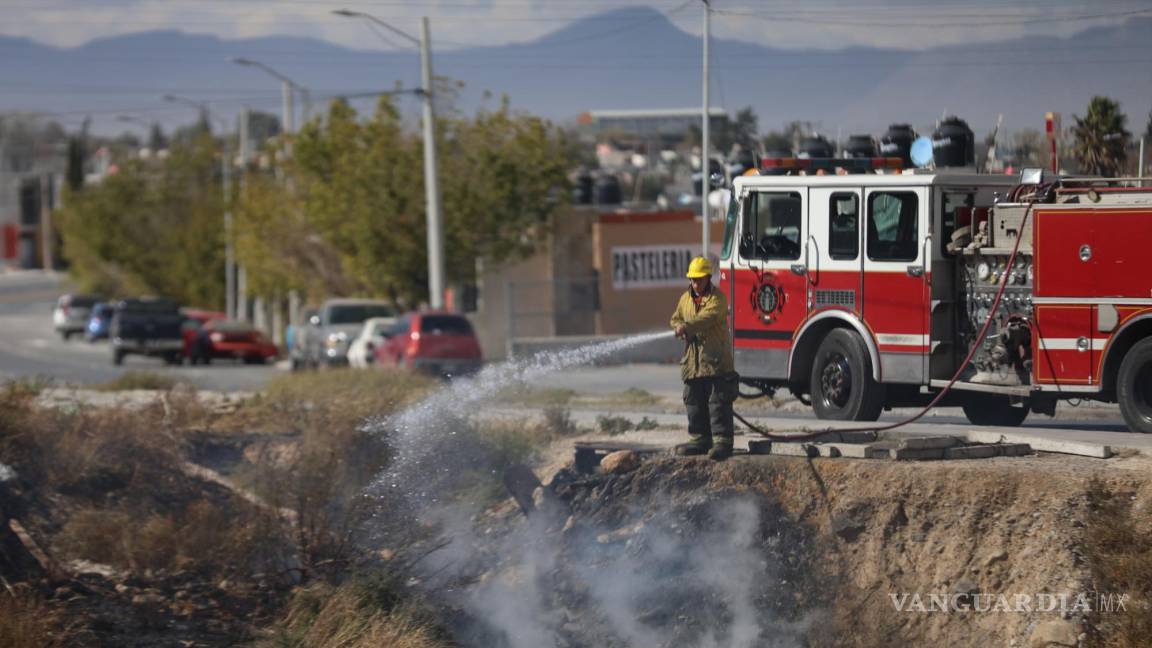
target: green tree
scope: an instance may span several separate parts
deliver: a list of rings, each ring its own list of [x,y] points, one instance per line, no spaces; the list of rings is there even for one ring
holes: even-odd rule
[[[70,192],[59,215],[65,257],[71,262],[70,270],[82,287],[114,296],[152,294],[172,297],[188,305],[216,308],[223,306],[223,279],[222,194],[216,143],[206,135],[185,146],[174,147],[167,160],[124,162],[119,171],[81,193]]]
[[[1085,117],[1073,115],[1076,125],[1073,129],[1075,141],[1073,153],[1083,173],[1104,176],[1116,176],[1122,174],[1126,158],[1126,150],[1131,134],[1125,129],[1126,117],[1120,110],[1119,103],[1102,96],[1094,96],[1090,102]]]
[[[157,151],[168,148],[168,139],[159,123],[153,123],[150,132],[148,142],[148,147],[153,151]]]
[[[288,288],[305,291],[312,299],[355,293],[390,298],[412,306],[427,299],[427,249],[422,137],[406,127],[392,98],[383,97],[371,119],[364,120],[344,101],[333,102],[324,118],[307,123],[293,142],[294,155],[281,164],[282,185],[270,178],[251,178],[239,211],[238,254],[250,271],[253,289],[280,292]],[[447,278],[450,283],[473,281],[477,257],[496,263],[529,253],[540,244],[544,225],[566,198],[566,173],[570,166],[570,146],[558,130],[539,118],[512,112],[506,100],[497,107],[468,117],[444,104],[437,125]]]

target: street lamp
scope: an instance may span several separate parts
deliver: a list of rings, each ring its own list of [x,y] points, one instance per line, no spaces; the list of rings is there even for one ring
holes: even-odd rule
[[[295,130],[294,126],[293,89],[300,91],[304,105],[303,110],[304,121],[307,122],[310,117],[311,105],[311,96],[309,90],[267,65],[251,59],[240,57],[230,59],[235,64],[256,68],[281,81],[282,85],[282,109],[283,129],[285,133],[290,133]]]
[[[223,137],[223,149],[221,167],[222,173],[225,249],[225,280],[226,314],[229,319],[237,319],[235,258],[233,224],[233,216],[230,208],[231,198],[231,166],[232,162],[229,141],[226,134],[227,122],[221,118],[221,133]],[[192,106],[201,111],[211,122],[213,117],[208,103],[174,95],[168,94],[163,96],[164,101]]]
[[[435,140],[431,53],[429,22],[427,17],[422,17],[420,39],[416,38],[369,14],[340,8],[332,13],[345,17],[365,19],[384,28],[419,47],[421,60],[422,86],[420,93],[423,99],[424,172],[426,192],[427,242],[430,305],[434,310],[443,308],[445,264],[444,259],[444,241],[441,212],[441,198],[439,189]]]

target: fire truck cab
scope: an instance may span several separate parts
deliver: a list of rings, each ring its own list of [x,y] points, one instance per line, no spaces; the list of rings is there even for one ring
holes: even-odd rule
[[[818,418],[875,421],[885,408],[923,404],[951,384],[948,403],[958,404],[975,424],[1018,425],[1032,411],[1053,414],[1058,398],[1083,398],[1118,402],[1131,429],[1152,433],[1152,265],[1147,251],[1152,243],[1152,189],[1096,179],[1057,179],[1036,174],[1031,185],[1015,177],[946,172],[872,175],[749,176],[734,181],[721,252],[719,286],[729,297],[735,362],[743,383],[768,392],[782,386],[810,402]],[[1001,302],[992,308],[1003,283]],[[990,318],[984,337],[975,339]]]

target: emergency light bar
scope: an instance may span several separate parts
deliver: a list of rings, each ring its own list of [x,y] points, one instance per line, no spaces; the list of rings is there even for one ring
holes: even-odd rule
[[[873,158],[763,158],[761,162],[761,172],[768,175],[784,175],[790,173],[803,171],[807,173],[813,173],[821,170],[834,175],[839,169],[846,173],[867,173],[875,171],[885,171],[898,172],[904,167],[903,163],[900,157],[875,157]]]

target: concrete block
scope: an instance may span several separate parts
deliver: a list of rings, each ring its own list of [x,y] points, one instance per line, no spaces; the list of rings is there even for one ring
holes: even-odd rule
[[[974,445],[972,446],[961,446],[946,448],[944,450],[944,459],[979,459],[997,456],[998,452],[996,445]]]
[[[997,450],[999,456],[1008,456],[1012,457],[1033,454],[1032,447],[1026,443],[1007,443],[1003,444],[998,444],[994,446]]]
[[[977,430],[971,430],[965,435],[969,441],[975,443],[1012,443],[1027,444],[1035,451],[1068,454],[1098,458],[1107,458],[1113,455],[1110,446],[1084,442],[1060,440],[1033,436],[1026,434],[1008,432]]]
[[[943,458],[945,449],[943,448],[895,448],[887,451],[887,455],[889,459],[898,460],[933,460]]]
[[[777,442],[772,444],[771,454],[775,455],[805,457],[814,457],[820,455],[814,445],[806,443]]]
[[[897,448],[902,449],[937,449],[953,447],[961,443],[962,440],[951,436],[922,436],[920,437],[897,437]]]
[[[818,446],[821,450],[821,456],[836,456],[848,458],[871,458],[869,445],[852,443],[825,443]],[[830,451],[834,450],[837,455],[824,455],[825,449]]]
[[[772,441],[764,439],[750,439],[748,442],[748,450],[749,454],[771,454],[772,450]]]
[[[812,446],[816,451],[818,456],[822,457],[833,458],[840,457],[841,454],[838,448],[831,444],[817,443]]]

